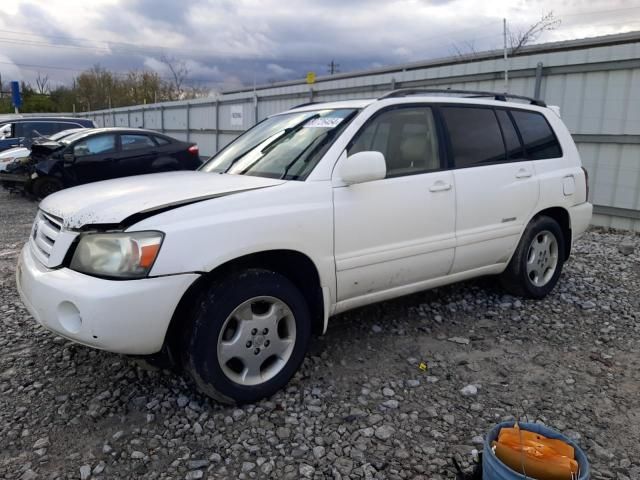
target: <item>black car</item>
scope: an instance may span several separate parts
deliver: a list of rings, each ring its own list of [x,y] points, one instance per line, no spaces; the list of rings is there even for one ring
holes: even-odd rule
[[[7,166],[7,175],[23,175],[26,189],[38,197],[42,198],[60,189],[97,181],[135,175],[180,170],[194,170],[202,164],[197,144],[184,142],[150,130],[118,128],[98,128],[79,132],[55,141],[43,139],[32,145],[30,161],[14,168]]]
[[[5,127],[3,135],[0,141],[0,151],[29,144],[31,139],[42,136],[48,136],[59,132],[65,130],[76,128],[96,128],[94,122],[90,119],[71,117],[24,117],[0,121],[0,127]]]

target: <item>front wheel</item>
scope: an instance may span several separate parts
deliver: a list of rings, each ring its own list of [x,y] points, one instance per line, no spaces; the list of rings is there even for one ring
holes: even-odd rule
[[[275,272],[258,269],[250,269],[232,275],[226,279],[211,286],[203,295],[193,314],[190,330],[186,332],[183,348],[183,366],[202,392],[219,401],[226,403],[242,403],[253,402],[272,395],[286,385],[302,363],[308,344],[311,330],[309,309],[303,295],[288,278]]]
[[[501,277],[501,283],[506,290],[516,295],[537,299],[545,297],[556,285],[560,276],[565,257],[564,244],[564,236],[561,228],[553,218],[545,216],[537,216],[529,223],[507,268]]]
[[[63,188],[63,183],[58,179],[54,177],[45,176],[43,177],[38,177],[34,182],[32,186],[32,192],[37,198],[42,199],[53,193],[57,192]]]

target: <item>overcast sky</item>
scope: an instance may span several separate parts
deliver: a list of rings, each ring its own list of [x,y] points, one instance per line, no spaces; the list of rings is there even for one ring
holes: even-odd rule
[[[32,81],[38,72],[48,75],[54,84],[68,82],[81,71],[97,64],[117,72],[147,68],[166,76],[168,72],[159,59],[163,54],[187,61],[191,84],[205,85],[220,90],[251,84],[302,78],[309,70],[324,75],[332,58],[341,72],[449,56],[459,50],[468,51],[471,46],[477,51],[502,47],[502,18],[506,17],[512,31],[518,31],[535,22],[545,13],[552,11],[562,22],[555,30],[544,33],[535,43],[640,30],[640,0],[541,0],[537,1],[479,0],[152,0],[12,0],[3,3],[0,13],[0,72],[4,82],[14,79]]]

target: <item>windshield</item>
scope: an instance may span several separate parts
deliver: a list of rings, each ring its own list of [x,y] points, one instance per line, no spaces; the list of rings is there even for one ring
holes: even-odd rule
[[[313,169],[337,136],[357,113],[357,109],[330,109],[314,111],[296,112],[273,116],[261,122],[246,132],[209,160],[200,169],[202,171],[298,180],[304,180]]]
[[[88,134],[92,132],[92,129],[78,129],[80,130],[76,132],[58,139],[58,142],[64,145],[68,145],[78,139],[90,135]]]
[[[56,141],[73,134],[76,133],[81,132],[87,130],[83,128],[77,129],[79,128],[73,128],[75,129],[70,129],[64,130],[48,136],[49,139],[52,140]]]

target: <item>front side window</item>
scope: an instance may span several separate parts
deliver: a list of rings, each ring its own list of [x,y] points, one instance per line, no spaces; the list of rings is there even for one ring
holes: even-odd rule
[[[377,115],[362,129],[351,143],[347,153],[351,155],[363,151],[378,151],[384,155],[387,167],[387,177],[392,177],[422,173],[437,170],[441,168],[438,139],[433,113],[430,107],[412,107],[393,108]]]
[[[123,151],[135,150],[137,149],[154,147],[156,146],[152,139],[146,135],[132,134],[124,134],[120,136],[121,140],[121,146]]]
[[[502,162],[505,160],[505,149],[500,128],[494,111],[489,108],[461,107],[447,107],[442,107],[442,112],[449,134],[452,149],[455,168],[464,168]]]
[[[549,124],[542,114],[535,112],[527,112],[514,109],[511,113],[521,134],[528,159],[536,160],[562,157],[562,151],[559,143]]]
[[[314,111],[296,112],[273,116],[258,124],[246,132],[213,157],[201,167],[202,171],[298,180],[303,180],[308,176],[337,136],[357,113],[357,109],[329,109]]]
[[[115,135],[111,134],[106,135],[101,135],[92,137],[82,140],[75,144],[74,149],[74,156],[82,156],[102,154],[112,152],[116,150]]]

